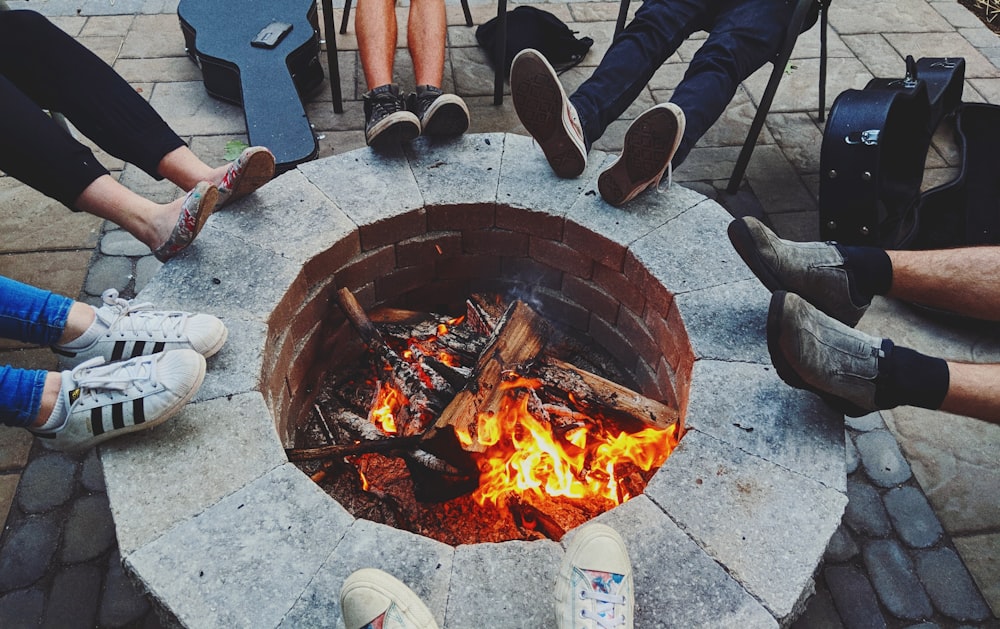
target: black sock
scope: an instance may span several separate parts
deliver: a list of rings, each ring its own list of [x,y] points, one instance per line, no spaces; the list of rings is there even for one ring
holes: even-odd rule
[[[879,408],[891,408],[901,405],[915,406],[934,410],[939,409],[947,393],[949,384],[949,371],[945,360],[928,356],[907,348],[895,346],[889,339],[884,339],[881,348],[885,357],[880,359],[876,387],[875,401]]]
[[[887,253],[882,249],[874,247],[860,246],[849,246],[837,244],[837,248],[845,259],[845,266],[851,278],[849,285],[856,303],[868,303],[874,295],[886,295],[891,287],[892,277],[892,268],[891,261]]]

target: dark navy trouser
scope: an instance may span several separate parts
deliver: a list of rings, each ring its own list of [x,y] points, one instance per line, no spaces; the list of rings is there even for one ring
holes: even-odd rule
[[[695,32],[706,31],[710,34],[692,59],[682,80],[676,87],[670,100],[685,113],[686,129],[673,162],[674,168],[680,164],[697,141],[724,112],[740,83],[774,57],[780,49],[795,5],[785,0],[645,0],[637,11],[633,20],[613,42],[595,71],[570,97],[581,119],[588,148],[600,137],[611,123],[618,119],[638,96],[660,66]]]
[[[94,180],[108,172],[96,159],[91,150],[70,136],[45,113],[44,109],[61,113],[84,135],[110,154],[137,166],[159,181],[158,164],[166,154],[184,144],[152,107],[119,75],[106,63],[43,16],[33,11],[0,11],[0,170],[72,209],[79,196]]]

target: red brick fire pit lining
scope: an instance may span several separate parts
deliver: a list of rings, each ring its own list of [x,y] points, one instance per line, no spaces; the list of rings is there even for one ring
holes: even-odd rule
[[[548,592],[563,547],[549,540],[454,547],[352,517],[283,458],[290,432],[349,334],[333,293],[346,285],[367,308],[382,304],[421,309],[461,303],[471,291],[515,286],[546,316],[588,333],[633,372],[644,394],[680,405],[689,433],[641,496],[600,517],[625,535],[636,567],[640,627],[668,620],[682,626],[776,626],[794,619],[812,588],[812,576],[846,505],[842,422],[812,396],[785,387],[771,372],[762,334],[767,297],[725,241],[726,212],[716,203],[678,185],[664,195],[645,194],[624,210],[607,207],[594,192],[594,179],[605,156],[597,152],[580,180],[557,180],[528,139],[514,134],[471,135],[443,146],[419,142],[405,153],[381,157],[366,149],[302,165],[212,218],[194,247],[159,271],[140,296],[160,305],[216,313],[228,322],[231,340],[209,364],[209,375],[194,405],[150,435],[111,444],[101,454],[125,565],[171,616],[188,626],[312,626],[336,619],[339,582],[352,570],[368,564],[394,572],[426,598],[444,626],[549,626],[549,603],[533,604],[538,592]]]

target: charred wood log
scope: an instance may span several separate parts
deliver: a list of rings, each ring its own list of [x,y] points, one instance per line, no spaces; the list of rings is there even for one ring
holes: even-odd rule
[[[465,449],[480,452],[484,450],[475,438],[477,417],[480,413],[495,414],[501,409],[505,390],[503,386],[504,380],[520,370],[525,370],[527,364],[536,359],[544,347],[548,326],[524,302],[516,301],[508,309],[501,319],[465,388],[460,391],[448,405],[428,433],[427,440],[433,440],[442,432],[460,433],[472,437],[471,444],[465,442]]]
[[[678,422],[679,416],[678,410],[604,378],[557,359],[547,357],[535,367],[531,373],[545,383],[547,393],[566,400],[565,406],[580,411],[585,415],[594,415],[607,417],[626,424],[622,427],[627,430],[630,424],[640,423],[639,429],[649,426],[666,428]]]
[[[388,346],[373,322],[369,319],[355,298],[345,287],[338,291],[338,298],[342,309],[365,343],[385,365],[386,370],[391,372],[391,383],[406,397],[407,403],[404,412],[400,412],[396,420],[401,435],[421,434],[439,414],[451,397],[452,391],[435,391],[426,386],[413,366],[402,358]]]
[[[420,435],[404,437],[386,438],[376,440],[362,441],[354,443],[329,445],[312,448],[292,448],[285,451],[290,462],[296,462],[323,459],[339,458],[375,452],[387,452],[395,450],[407,450],[417,445],[420,440]]]

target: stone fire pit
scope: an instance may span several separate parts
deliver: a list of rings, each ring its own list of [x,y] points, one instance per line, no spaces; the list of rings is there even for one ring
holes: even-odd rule
[[[333,293],[343,285],[353,290],[365,307],[386,303],[406,307],[454,301],[480,285],[516,286],[530,291],[542,315],[587,332],[632,371],[645,394],[680,406],[688,433],[640,496],[597,518],[622,532],[636,569],[637,627],[775,627],[792,622],[813,590],[813,575],[847,504],[842,419],[813,396],[784,386],[770,366],[764,333],[768,295],[741,262],[724,235],[730,216],[717,203],[677,185],[664,195],[646,194],[622,210],[609,207],[596,194],[596,176],[608,156],[593,152],[587,172],[577,180],[558,180],[527,136],[474,134],[441,145],[420,141],[397,155],[381,156],[364,149],[304,164],[211,218],[194,247],[163,267],[138,297],[163,307],[209,312],[224,318],[230,341],[214,359],[196,401],[160,429],[107,444],[100,453],[125,567],[172,619],[189,627],[288,627],[341,626],[338,597],[341,581],[356,568],[371,566],[393,573],[421,594],[443,627],[551,627],[551,591],[564,546],[549,540],[451,546],[384,525],[355,519],[287,460],[283,450],[327,369],[336,362],[337,340],[349,332]]]

